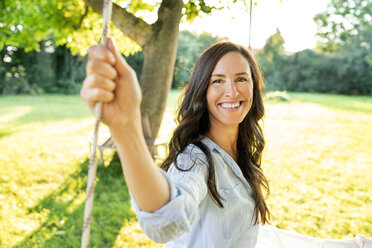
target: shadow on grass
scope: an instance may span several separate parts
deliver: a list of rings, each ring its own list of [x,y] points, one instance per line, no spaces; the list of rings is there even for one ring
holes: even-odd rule
[[[88,166],[88,160],[81,164],[78,171],[71,175],[66,181],[58,190],[47,196],[42,200],[36,206],[29,210],[30,214],[40,213],[42,215],[47,217],[41,226],[17,245],[15,247],[19,248],[24,247],[80,247],[84,210],[86,185]],[[130,206],[128,190],[123,178],[120,162],[117,160],[113,160],[108,167],[99,166],[97,172],[97,182],[95,190],[95,197],[93,209],[93,217],[91,225],[90,240],[90,247],[111,247],[113,246],[121,228],[126,221],[134,220],[135,216],[130,210]]]
[[[12,134],[14,132],[11,132],[7,130],[0,130],[0,139],[4,138],[4,137]]]

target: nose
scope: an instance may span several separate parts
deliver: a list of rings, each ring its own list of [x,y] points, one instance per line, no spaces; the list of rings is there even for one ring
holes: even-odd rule
[[[225,87],[225,96],[230,97],[235,97],[239,94],[237,90],[236,85],[234,81],[235,80],[227,80]]]

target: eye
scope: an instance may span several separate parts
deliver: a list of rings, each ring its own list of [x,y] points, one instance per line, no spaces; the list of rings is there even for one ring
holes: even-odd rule
[[[219,84],[223,82],[222,79],[215,79],[217,80],[213,80],[212,83],[213,84]]]
[[[239,77],[237,80],[237,82],[244,82],[248,81],[247,78],[243,77]]]

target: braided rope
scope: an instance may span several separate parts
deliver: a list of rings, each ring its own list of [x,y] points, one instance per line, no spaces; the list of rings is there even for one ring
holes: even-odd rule
[[[96,150],[98,134],[100,120],[101,118],[102,106],[102,102],[96,102],[94,109],[95,121],[95,125],[91,150],[89,165],[87,185],[87,197],[85,205],[84,213],[84,217],[83,230],[82,235],[81,248],[88,248],[89,243],[91,220],[92,212],[94,196],[94,191],[96,175],[97,166],[96,159]],[[103,7],[103,31],[102,36],[101,45],[107,46],[108,26],[111,18],[112,4],[112,0],[104,0]]]

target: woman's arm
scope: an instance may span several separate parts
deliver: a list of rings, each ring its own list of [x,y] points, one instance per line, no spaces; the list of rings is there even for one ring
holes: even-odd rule
[[[192,225],[196,223],[200,217],[199,207],[202,201],[207,195],[208,190],[207,186],[208,170],[207,159],[200,149],[189,145],[182,154],[178,155],[177,160],[177,164],[181,169],[186,171],[179,171],[173,163],[167,172],[159,168],[157,168],[167,181],[169,183],[171,195],[171,200],[158,210],[153,213],[144,212],[139,207],[132,195],[131,203],[136,214],[141,227],[144,233],[154,241],[158,243],[165,243],[175,239],[185,233],[191,231]]]
[[[170,191],[169,186],[165,178],[159,171],[154,163],[145,141],[142,131],[141,124],[134,126],[132,122],[131,122],[117,129],[110,129],[113,137],[115,141],[121,162],[124,175],[127,185],[139,207],[146,212],[153,212],[157,210],[167,203],[170,199]],[[138,113],[139,117],[140,119],[140,113]]]
[[[124,175],[127,185],[138,205],[143,211],[154,212],[168,202],[170,198],[170,191],[168,183],[164,177],[157,169],[148,150],[142,131],[141,122],[140,106],[142,95],[135,72],[127,63],[119,52],[115,48],[111,39],[108,39],[108,49],[100,45],[93,46],[88,49],[88,53],[90,58],[86,68],[87,74],[82,86],[81,97],[87,104],[93,113],[94,105],[98,101],[102,102],[102,112],[101,119],[110,129],[112,136],[116,143],[123,170]]]

